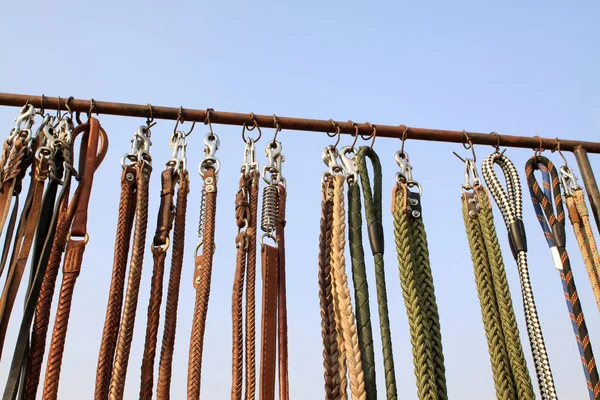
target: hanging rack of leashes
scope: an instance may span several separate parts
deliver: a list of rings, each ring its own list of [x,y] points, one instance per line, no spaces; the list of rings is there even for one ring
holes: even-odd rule
[[[121,193],[108,304],[98,360],[94,399],[123,399],[146,247],[150,178],[153,168],[151,131],[157,118],[177,121],[168,143],[173,152],[161,173],[160,203],[151,250],[153,264],[139,394],[140,399],[169,399],[182,269],[188,193],[190,189],[186,139],[199,121],[208,126],[199,173],[203,181],[193,281],[196,293],[188,360],[188,399],[200,399],[203,346],[208,314],[216,224],[219,137],[213,130],[213,124],[241,125],[244,148],[234,210],[238,233],[235,239],[236,261],[232,295],[232,399],[266,399],[289,399],[285,255],[286,181],[283,174],[283,147],[277,136],[281,130],[322,131],[337,141],[323,150],[322,207],[319,243],[318,274],[322,327],[326,399],[374,399],[384,391],[387,399],[398,399],[387,298],[388,285],[383,262],[384,240],[381,164],[373,146],[377,137],[401,138],[401,147],[394,157],[399,169],[393,189],[392,216],[400,280],[409,323],[418,396],[422,399],[448,399],[439,316],[421,203],[423,188],[415,179],[405,144],[408,139],[463,143],[473,158],[460,158],[465,164],[465,181],[461,188],[464,221],[471,253],[498,399],[534,399],[534,390],[525,359],[491,208],[490,193],[500,210],[507,228],[511,251],[518,268],[527,330],[541,399],[558,399],[532,290],[527,263],[527,247],[519,173],[500,147],[535,148],[525,170],[532,203],[560,276],[591,399],[600,399],[600,381],[566,246],[564,201],[599,309],[600,305],[600,261],[583,189],[562,152],[574,151],[597,225],[600,196],[586,153],[600,153],[600,143],[416,128],[235,113],[84,100],[0,93],[0,105],[22,107],[0,155],[0,228],[5,236],[0,265],[0,273],[6,276],[0,302],[0,352],[3,348],[9,321],[27,264],[31,265],[22,318],[3,399],[35,399],[40,385],[43,399],[58,399],[60,374],[73,295],[88,241],[87,212],[94,176],[108,149],[108,136],[98,121],[99,113],[146,118],[146,122],[134,132],[131,149],[122,157]],[[374,265],[385,391],[377,389],[367,266]],[[256,342],[256,262],[261,259],[260,346]],[[261,170],[255,148],[262,135],[261,128],[275,128],[275,135],[265,143],[266,163]],[[495,149],[480,166],[487,189],[479,178],[474,144],[492,145]],[[373,262],[365,262],[362,221],[363,209]],[[169,251],[171,258],[164,313],[161,319],[165,265]],[[51,319],[51,306],[62,263],[62,277],[56,314]],[[560,169],[542,154],[547,147],[564,159]],[[28,170],[31,177],[24,204],[20,205],[22,186]],[[338,149],[341,133],[353,135],[353,144]],[[351,274],[346,273],[345,246],[350,246]],[[262,215],[258,219],[260,184],[263,182]],[[506,190],[496,175],[495,164],[503,172]],[[370,145],[357,146],[358,137],[370,141]],[[353,280],[354,296],[349,292],[349,274]],[[47,360],[46,374],[41,371],[45,356]],[[185,122],[192,124],[187,132],[181,128]],[[154,376],[158,351],[158,377]],[[78,150],[74,139],[82,137]],[[533,175],[539,169],[542,181]]]

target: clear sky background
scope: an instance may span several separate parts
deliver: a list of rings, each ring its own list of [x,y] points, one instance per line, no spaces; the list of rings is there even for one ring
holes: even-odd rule
[[[411,2],[305,1],[295,4],[271,1],[233,2],[152,1],[52,2],[33,0],[26,3],[5,0],[0,8],[0,91],[194,108],[364,122],[522,135],[598,140],[600,126],[599,5],[592,1],[569,2],[555,1],[505,2],[451,1]],[[424,186],[423,204],[441,320],[450,398],[463,400],[496,398],[460,204],[463,165],[451,153],[469,154],[456,144],[409,141],[405,146],[414,167],[414,177]],[[288,183],[287,255],[290,389],[292,399],[318,399],[323,397],[322,349],[317,280],[317,255],[320,206],[321,150],[333,141],[323,134],[283,131],[280,136],[286,158],[283,171]],[[90,240],[75,293],[60,386],[60,399],[91,399],[111,272],[120,178],[119,158],[129,149],[129,140],[143,119],[99,116],[110,137],[110,151],[96,177],[90,208]],[[235,257],[234,200],[243,148],[239,127],[214,126],[221,140],[215,261],[204,353],[202,392],[204,399],[226,399],[230,394],[231,358],[231,294]],[[560,281],[528,196],[524,191],[525,220],[530,246],[530,268],[534,291],[558,391],[561,399],[585,399],[587,391]],[[383,164],[387,283],[399,395],[401,399],[417,399],[407,321],[399,282],[390,208],[396,166],[393,156],[401,141],[381,138],[374,144]],[[172,394],[174,399],[185,398],[188,348],[194,300],[192,278],[201,182],[197,172],[207,128],[199,123],[189,140],[188,153],[191,173],[186,254],[180,301]],[[147,250],[126,389],[127,399],[137,398],[152,261]],[[600,318],[572,231],[568,225],[568,248],[593,344],[600,353]],[[161,120],[153,130],[152,154],[155,168],[152,178],[148,238],[154,233],[160,188],[160,172],[171,153],[167,141],[175,123]],[[495,208],[496,220],[524,346],[533,375],[516,267],[510,255],[503,221]],[[0,382],[6,377],[20,315],[17,304],[0,369]],[[8,135],[19,109],[0,107],[0,124]],[[522,174],[531,150],[509,149],[507,153]],[[384,391],[380,346],[376,350],[380,397]],[[265,129],[259,146],[263,166],[262,150],[273,130]],[[479,161],[494,149],[477,145]],[[376,318],[376,299],[372,296],[372,316]],[[378,321],[372,320],[378,345]],[[600,160],[594,154],[590,160],[598,167]],[[567,155],[570,165],[576,166],[572,154]],[[342,145],[350,144],[350,137],[342,137]],[[367,261],[373,283],[372,260]],[[559,156],[547,154],[559,165]]]

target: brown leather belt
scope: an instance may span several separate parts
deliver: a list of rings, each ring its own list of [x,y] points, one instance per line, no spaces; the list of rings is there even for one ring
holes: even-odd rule
[[[258,165],[254,161],[254,140],[247,140],[244,161],[240,183],[235,202],[235,213],[238,232],[236,239],[237,254],[232,299],[232,379],[231,400],[241,400],[244,386],[245,390],[244,400],[255,399],[256,387],[256,314],[255,310],[256,260],[257,222],[259,187],[260,175],[257,169]],[[244,278],[246,278],[246,308],[245,353],[244,355],[243,306]],[[246,362],[245,384],[243,384],[243,372],[244,358]]]
[[[204,337],[210,292],[213,257],[215,249],[214,241],[217,191],[217,176],[219,168],[219,161],[214,157],[220,141],[214,133],[209,133],[205,138],[206,148],[205,152],[207,156],[200,165],[200,170],[204,180],[200,231],[202,235],[202,239],[196,250],[194,274],[194,285],[196,293],[189,352],[187,388],[187,400],[196,400],[200,398],[202,359]],[[200,247],[202,247],[202,254],[197,254]]]
[[[66,213],[64,213],[55,239],[61,249],[65,240],[66,244],[65,258],[63,266],[63,276],[51,342],[49,350],[46,374],[42,399],[47,400],[55,400],[58,395],[58,387],[74,288],[76,281],[81,269],[85,248],[89,238],[87,230],[88,209],[94,174],[101,163],[108,149],[108,138],[97,119],[90,116],[85,132],[82,138],[79,168],[80,183],[73,196]]]
[[[137,303],[145,243],[148,211],[148,189],[151,170],[151,158],[149,153],[150,141],[150,124],[138,128],[132,141],[132,150],[122,158],[123,170],[121,180],[121,190],[118,221],[114,252],[113,268],[106,315],[99,355],[94,398],[98,400],[112,398],[122,398]],[[134,231],[132,253],[126,298],[124,305],[125,290],[124,286],[127,260],[131,244],[132,231]]]
[[[275,400],[275,375],[277,363],[279,368],[279,398],[285,400],[289,399],[288,376],[287,320],[285,273],[285,243],[284,238],[286,191],[281,174],[281,165],[283,158],[281,151],[281,143],[273,141],[268,144],[266,149],[269,161],[263,172],[263,177],[268,184],[264,189],[263,198],[263,216],[260,227],[265,231],[263,238],[269,237],[275,240],[276,247],[262,242],[262,272],[263,284],[261,340],[260,379],[260,400]],[[266,178],[270,172],[271,176]],[[278,355],[278,361],[275,360]]]

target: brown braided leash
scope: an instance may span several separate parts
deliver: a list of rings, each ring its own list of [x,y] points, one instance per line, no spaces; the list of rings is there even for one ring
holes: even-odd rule
[[[258,186],[260,178],[258,171],[254,170],[242,174],[238,191],[236,195],[235,206],[236,223],[239,230],[236,240],[237,253],[236,258],[236,270],[234,278],[232,301],[232,384],[231,399],[241,400],[243,391],[243,373],[244,359],[246,359],[245,392],[245,400],[254,399],[256,390],[255,327],[255,292],[256,258],[256,233],[258,198]],[[244,278],[246,278],[246,349],[244,357],[243,306]]]
[[[322,188],[323,194],[322,203],[319,243],[319,293],[321,313],[321,321],[323,345],[323,359],[326,400],[335,400],[340,398],[339,354],[337,340],[337,333],[335,316],[333,306],[333,302],[331,268],[331,247],[333,232],[332,226],[333,222],[333,183],[331,179],[323,181]]]
[[[94,174],[105,155],[108,147],[108,139],[97,118],[89,117],[89,127],[82,140],[79,171],[81,180],[67,212],[67,218],[72,218],[72,225],[70,225],[70,232],[66,237],[67,241],[63,269],[63,278],[60,291],[57,310],[48,355],[48,359],[42,399],[47,400],[57,400],[60,374],[75,283],[81,270],[84,252],[88,241],[87,224],[88,209]]]
[[[148,309],[145,343],[141,371],[140,400],[152,400],[154,373],[154,364],[160,319],[160,310],[162,299],[165,261],[169,244],[169,236],[173,225],[174,209],[174,197],[178,179],[178,172],[174,165],[168,163],[162,174],[161,202],[159,208],[157,220],[157,227],[151,248],[153,256],[153,272],[151,280],[151,288]]]
[[[123,399],[124,389],[136,314],[145,248],[148,216],[149,182],[152,169],[151,160],[146,148],[138,151],[135,160],[137,164],[137,181],[135,222],[131,260],[126,292],[118,336],[114,361],[109,388],[109,399]],[[149,137],[149,128],[141,126],[137,131],[141,139]]]
[[[218,136],[213,133],[211,128],[211,132],[204,137],[205,151],[206,156],[199,165],[200,174],[204,181],[202,196],[199,228],[198,233],[201,242],[196,246],[193,284],[196,290],[196,294],[189,351],[187,387],[187,396],[189,400],[198,400],[200,396],[203,347],[211,284],[213,259],[215,248],[214,238],[215,234],[216,200],[217,196],[217,180],[220,163],[215,157],[220,144]],[[202,247],[202,254],[197,253]]]
[[[189,191],[189,177],[187,171],[183,171],[180,175],[180,182],[177,194],[173,235],[173,251],[171,263],[171,267],[166,300],[164,329],[162,343],[159,365],[159,371],[157,387],[157,400],[168,400],[170,397],[170,390],[172,367],[176,328],[177,312],[182,268],[183,262],[185,238],[185,222],[187,206],[187,198]]]
[[[124,166],[121,178],[121,189],[116,236],[115,240],[113,268],[109,292],[107,308],[98,361],[94,400],[104,400],[108,399],[110,381],[119,330],[124,293],[125,276],[136,206],[137,172],[137,165]]]

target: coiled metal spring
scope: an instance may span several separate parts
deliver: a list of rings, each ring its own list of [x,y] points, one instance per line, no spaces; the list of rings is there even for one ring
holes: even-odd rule
[[[205,203],[206,195],[206,191],[204,187],[203,185],[201,195],[200,210],[198,230],[199,243],[203,242],[204,231],[206,220],[206,201]]]
[[[263,191],[262,213],[261,220],[261,228],[263,232],[271,233],[275,231],[276,227],[276,221],[278,214],[278,200],[279,188],[275,185],[267,185]]]

